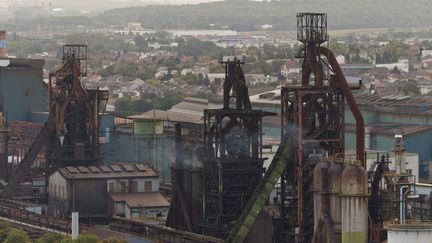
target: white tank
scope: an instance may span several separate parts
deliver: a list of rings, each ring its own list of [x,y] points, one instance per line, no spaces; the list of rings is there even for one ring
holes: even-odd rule
[[[328,172],[329,174],[329,184],[330,214],[333,224],[333,229],[335,233],[336,241],[341,242],[342,218],[342,201],[340,195],[342,192],[342,175],[344,168],[344,164],[340,162],[334,162],[330,167]]]
[[[388,232],[388,243],[428,243],[432,242],[432,224],[427,224],[415,223],[413,224],[394,224],[386,225],[385,229],[386,228]]]
[[[368,217],[367,194],[367,173],[362,167],[354,165],[346,165],[346,166],[342,174],[342,192],[341,196],[342,202],[342,243],[368,243]]]
[[[321,194],[323,190],[321,180],[321,173],[322,173],[321,169],[324,168],[328,168],[330,167],[330,163],[328,161],[322,160],[318,163],[317,163],[314,169],[314,220],[314,230],[318,224],[318,220],[321,215],[322,211],[321,202],[322,204],[321,195]]]

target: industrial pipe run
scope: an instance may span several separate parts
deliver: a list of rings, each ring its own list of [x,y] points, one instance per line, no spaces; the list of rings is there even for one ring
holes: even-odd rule
[[[339,84],[346,99],[350,109],[356,121],[356,159],[360,161],[364,169],[366,165],[364,157],[364,148],[365,150],[364,142],[365,132],[364,123],[364,119],[348,84],[340,66],[337,61],[336,57],[333,52],[329,49],[325,47],[320,47],[320,54],[324,55],[329,61],[331,67],[337,78]]]

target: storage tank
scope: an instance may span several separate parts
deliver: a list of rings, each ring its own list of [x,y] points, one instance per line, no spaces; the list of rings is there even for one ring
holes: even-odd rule
[[[385,223],[385,227],[388,233],[388,238],[387,242],[390,243],[430,243],[432,238],[432,224],[430,223],[415,222],[408,224],[399,224],[399,222],[394,223]]]
[[[314,169],[314,198],[314,229],[316,228],[317,224],[322,212],[322,208],[321,204],[322,202],[321,198],[321,194],[325,188],[322,188],[322,182],[321,184],[322,178],[321,174],[322,172],[322,168],[328,168],[330,167],[330,163],[328,161],[324,160],[320,160],[317,164]]]
[[[342,192],[341,196],[342,204],[342,243],[368,243],[368,217],[367,194],[367,172],[361,167],[356,165],[348,164],[343,171],[342,176]]]
[[[343,163],[336,161],[330,166],[329,171],[329,188],[330,210],[330,214],[333,224],[333,228],[335,236],[337,242],[341,242],[342,236],[342,202],[340,195],[342,192],[342,174],[345,167]]]

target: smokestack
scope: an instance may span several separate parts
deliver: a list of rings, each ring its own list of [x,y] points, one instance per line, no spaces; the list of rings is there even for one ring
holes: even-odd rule
[[[6,50],[6,31],[4,30],[0,30],[0,58],[5,58],[7,57]]]

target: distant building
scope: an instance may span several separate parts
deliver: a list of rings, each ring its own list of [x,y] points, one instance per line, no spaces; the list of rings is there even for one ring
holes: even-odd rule
[[[284,63],[281,67],[281,75],[288,78],[289,74],[294,74],[292,73],[298,74],[301,72],[301,68],[300,64],[296,61],[292,59],[290,59]]]
[[[340,64],[345,64],[346,60],[345,56],[341,55],[338,55],[336,58],[337,62]]]
[[[424,58],[428,56],[432,56],[432,50],[422,50],[421,53],[421,57]]]
[[[0,0],[0,22],[4,22],[7,21],[13,17],[13,15],[10,7],[13,2],[12,0]]]
[[[396,63],[378,64],[376,64],[376,67],[384,67],[390,70],[394,70],[395,68],[400,71],[408,73],[409,71],[409,63],[407,62],[398,62]]]
[[[128,30],[134,31],[138,31],[142,30],[142,27],[140,22],[128,22],[127,27]]]

